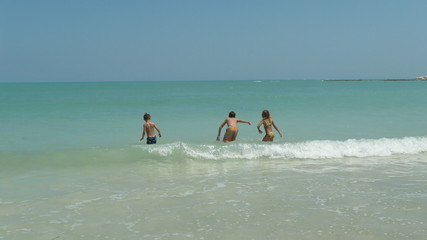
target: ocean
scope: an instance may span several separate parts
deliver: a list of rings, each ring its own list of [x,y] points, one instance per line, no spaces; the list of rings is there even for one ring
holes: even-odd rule
[[[263,80],[259,81],[181,81],[159,82],[17,83],[0,83],[0,239],[44,239],[48,240],[83,239],[346,239],[427,239],[427,81],[325,81],[317,80],[279,81]],[[240,123],[237,141],[231,143],[215,142],[219,127],[230,111],[235,111],[237,118],[252,122],[252,126]],[[264,108],[269,110],[283,137],[276,136],[274,142],[264,143],[256,128]],[[144,112],[149,112],[162,133],[156,145],[146,145],[141,139]]]

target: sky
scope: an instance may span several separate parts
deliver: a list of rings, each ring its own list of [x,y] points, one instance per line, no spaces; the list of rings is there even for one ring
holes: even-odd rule
[[[39,0],[0,0],[0,82],[59,82],[82,81],[164,81],[187,80],[285,80],[320,79],[386,79],[413,78],[427,74],[427,41],[426,21],[427,0],[284,0],[280,1],[224,0],[209,1],[197,0],[124,0],[119,1],[103,0]]]

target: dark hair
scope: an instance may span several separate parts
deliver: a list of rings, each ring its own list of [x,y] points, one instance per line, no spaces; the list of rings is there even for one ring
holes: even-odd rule
[[[236,115],[234,111],[231,111],[229,114],[230,119],[231,118],[235,118]]]
[[[143,120],[147,120],[151,119],[151,115],[147,113],[145,113],[143,118],[145,119]]]
[[[270,118],[270,114],[268,110],[263,110],[262,113],[262,117],[265,119]]]

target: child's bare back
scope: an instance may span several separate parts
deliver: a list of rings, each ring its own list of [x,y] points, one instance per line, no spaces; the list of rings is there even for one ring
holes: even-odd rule
[[[148,137],[152,137],[156,136],[154,131],[156,127],[156,126],[154,122],[149,121],[143,125],[145,129],[147,136]]]
[[[151,121],[151,117],[150,114],[146,113],[144,115],[144,119],[146,122],[143,126],[143,131],[142,136],[140,140],[141,141],[143,140],[146,134],[147,134],[147,144],[155,144],[156,142],[156,138],[155,131],[153,130],[157,130],[159,137],[161,137],[161,133],[159,129],[154,122]]]
[[[238,119],[236,118],[229,118],[231,117],[228,118],[225,120],[227,124],[227,126],[237,126]]]

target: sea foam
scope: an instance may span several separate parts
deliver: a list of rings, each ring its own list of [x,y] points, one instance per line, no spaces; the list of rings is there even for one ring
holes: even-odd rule
[[[317,140],[301,142],[285,143],[239,143],[217,144],[195,144],[180,142],[171,143],[152,146],[143,145],[137,146],[151,154],[170,157],[183,155],[190,158],[209,159],[217,160],[220,159],[247,159],[268,158],[275,159],[279,158],[288,159],[323,159],[328,158],[361,157],[388,156],[398,154],[415,154],[427,151],[427,137],[407,137],[403,138],[360,139],[349,139],[344,141],[322,140]]]

